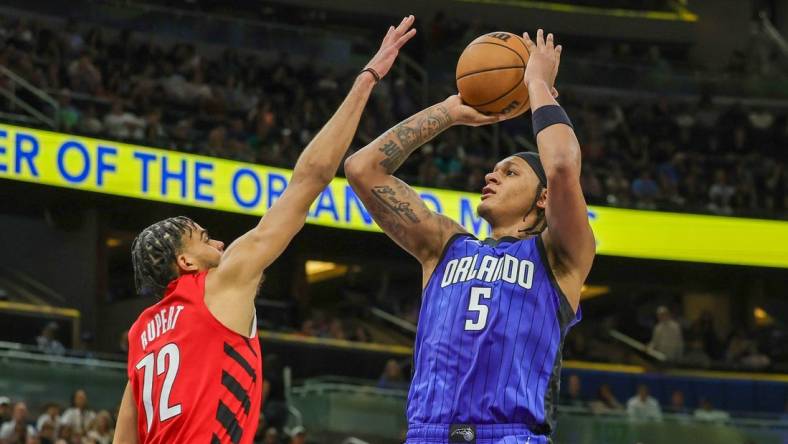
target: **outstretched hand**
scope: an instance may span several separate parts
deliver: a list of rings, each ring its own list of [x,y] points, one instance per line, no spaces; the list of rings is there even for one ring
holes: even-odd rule
[[[364,68],[371,68],[382,78],[388,73],[396,58],[400,49],[406,43],[416,34],[416,30],[411,28],[415,20],[413,14],[403,18],[398,27],[390,26],[387,33],[384,38],[378,51]]]
[[[552,33],[548,33],[545,39],[543,29],[538,29],[536,36],[536,42],[532,41],[528,33],[524,33],[523,37],[529,54],[529,59],[526,67],[525,76],[525,81],[527,85],[532,81],[541,81],[546,83],[551,90],[554,97],[557,97],[557,92],[553,86],[557,75],[560,62],[560,58],[563,46],[554,44],[554,37]]]

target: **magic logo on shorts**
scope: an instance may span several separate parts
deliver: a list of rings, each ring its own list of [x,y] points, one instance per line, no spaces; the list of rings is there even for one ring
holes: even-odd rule
[[[454,443],[464,443],[466,444],[471,443],[475,444],[476,440],[475,426],[471,425],[463,424],[451,424],[449,432],[449,442]]]

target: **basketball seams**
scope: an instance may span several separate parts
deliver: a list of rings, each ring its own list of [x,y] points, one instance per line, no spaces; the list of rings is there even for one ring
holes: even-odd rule
[[[496,67],[483,69],[469,72],[465,73],[461,76],[456,78],[456,81],[458,81],[469,76],[488,72],[501,70],[520,69],[524,70],[524,66],[502,66],[500,67]]]
[[[495,42],[475,42],[477,43],[472,43],[468,45],[468,47],[477,45],[486,44],[499,46],[505,48],[510,51],[517,55],[521,62],[523,67],[527,66],[526,65],[526,61],[523,58],[517,51],[510,47],[506,45]],[[527,49],[525,53],[528,53]]]
[[[508,90],[499,96],[489,101],[479,104],[472,104],[468,103],[468,105],[474,107],[485,106],[493,103],[503,98],[514,91],[516,89],[524,83],[520,82],[516,82],[514,86],[513,86]]]
[[[515,35],[515,36],[517,39],[522,45],[526,54],[528,54],[530,58],[530,52],[531,51],[529,51],[523,38],[520,37]]]

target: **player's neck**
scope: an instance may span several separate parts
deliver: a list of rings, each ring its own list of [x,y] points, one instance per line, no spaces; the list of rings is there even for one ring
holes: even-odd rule
[[[523,229],[523,224],[520,220],[518,223],[510,225],[493,226],[492,231],[492,238],[496,240],[506,237],[512,237],[522,239],[524,239],[528,237]]]

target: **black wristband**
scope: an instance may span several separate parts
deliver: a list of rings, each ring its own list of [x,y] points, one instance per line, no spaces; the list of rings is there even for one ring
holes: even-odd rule
[[[536,137],[540,131],[554,124],[564,124],[574,128],[569,118],[561,106],[557,105],[545,105],[532,112],[532,123],[534,136]]]
[[[374,69],[370,67],[366,67],[359,73],[369,72],[374,78],[376,83],[380,81],[381,77],[380,76]]]

